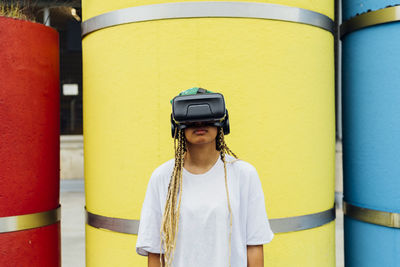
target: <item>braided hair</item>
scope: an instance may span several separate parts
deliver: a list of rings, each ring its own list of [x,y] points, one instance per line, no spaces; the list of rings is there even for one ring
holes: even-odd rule
[[[179,129],[176,126],[174,136],[175,163],[168,188],[167,198],[162,219],[160,233],[160,251],[163,243],[165,248],[164,258],[165,262],[165,267],[170,267],[173,260],[173,256],[176,246],[176,239],[178,230],[182,190],[182,174],[184,162],[184,158],[186,151],[186,141],[183,129]],[[228,207],[230,218],[229,249],[229,266],[231,266],[230,257],[231,259],[231,245],[232,223],[232,213],[230,204],[227,177],[227,172],[225,154],[233,155],[237,160],[237,157],[228,147],[225,142],[223,129],[219,127],[216,139],[216,148],[220,153],[220,157],[224,164],[225,185],[227,197]],[[162,256],[160,252],[160,261],[162,267]]]

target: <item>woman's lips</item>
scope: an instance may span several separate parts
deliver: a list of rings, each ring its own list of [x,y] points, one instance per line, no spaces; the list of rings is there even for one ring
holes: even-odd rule
[[[198,135],[202,134],[205,134],[207,131],[207,129],[200,127],[201,128],[197,128],[192,132],[195,134],[200,134]]]

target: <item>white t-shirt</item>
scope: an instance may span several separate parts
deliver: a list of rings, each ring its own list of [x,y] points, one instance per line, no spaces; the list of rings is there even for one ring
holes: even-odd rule
[[[182,178],[183,186],[176,246],[172,267],[223,267],[228,266],[229,248],[229,235],[230,223],[225,184],[223,161],[219,158],[213,167],[204,174],[193,174],[184,169]],[[226,155],[227,165],[227,175],[229,195],[232,212],[231,267],[247,267],[247,245],[256,245],[269,243],[274,235],[270,228],[265,207],[264,196],[259,178],[256,169],[250,164],[241,160],[234,161],[233,157]],[[174,165],[174,160],[170,160],[157,168],[151,175],[141,213],[136,250],[139,255],[147,256],[148,252],[155,253],[160,253],[160,231],[162,216],[164,209],[168,187]]]

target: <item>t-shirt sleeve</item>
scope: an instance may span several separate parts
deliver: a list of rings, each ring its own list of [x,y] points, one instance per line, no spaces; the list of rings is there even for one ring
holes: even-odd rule
[[[160,197],[158,188],[157,183],[158,178],[160,178],[157,174],[153,173],[149,181],[146,193],[141,212],[139,228],[138,232],[138,236],[136,244],[136,252],[140,255],[144,256],[148,256],[148,252],[155,253],[160,253],[160,231],[162,216]],[[164,253],[163,249],[161,253]]]
[[[265,205],[264,194],[262,188],[261,182],[257,173],[257,172],[253,166],[250,171],[249,192],[248,196],[247,219],[246,232],[247,230],[247,245],[259,245],[269,243],[273,239],[274,235],[270,227],[266,211]]]

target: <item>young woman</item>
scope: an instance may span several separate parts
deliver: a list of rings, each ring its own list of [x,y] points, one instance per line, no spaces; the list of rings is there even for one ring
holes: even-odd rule
[[[264,267],[263,250],[263,244],[270,242],[273,237],[265,210],[264,197],[259,177],[255,168],[247,162],[237,159],[236,155],[228,148],[224,140],[224,129],[211,124],[205,120],[188,123],[182,128],[176,128],[174,134],[175,158],[159,166],[153,173],[150,179],[142,209],[136,249],[137,253],[148,257],[148,267],[170,266],[179,267],[223,267],[227,266],[238,267]],[[192,88],[182,94],[196,93],[205,89]]]

